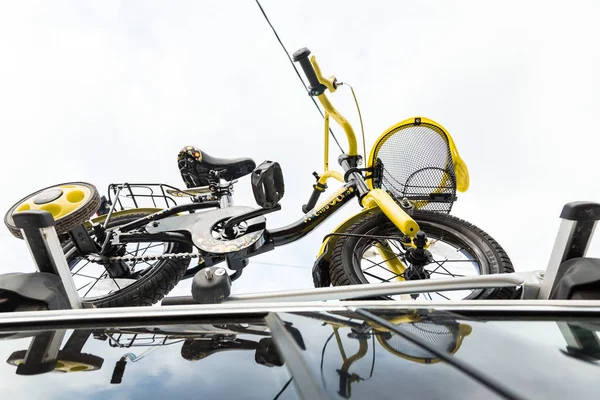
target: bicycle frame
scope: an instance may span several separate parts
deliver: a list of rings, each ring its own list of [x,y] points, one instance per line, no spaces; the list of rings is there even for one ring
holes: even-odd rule
[[[368,185],[361,171],[357,168],[361,159],[357,151],[357,139],[351,124],[337,111],[324,92],[316,96],[324,109],[324,171],[314,187],[315,191],[324,192],[328,180],[335,179],[344,185],[324,201],[314,207],[298,220],[286,226],[270,230],[265,229],[265,243],[253,251],[245,250],[232,252],[226,255],[228,260],[242,260],[269,251],[275,247],[287,244],[302,238],[344,206],[353,198],[357,197],[361,206],[367,210],[381,210],[408,239],[406,245],[415,247],[413,240],[420,227],[386,191]],[[131,234],[125,232],[181,212],[210,207],[225,208],[230,206],[230,197],[220,198],[220,204],[216,201],[184,206],[177,206],[165,209],[121,227],[119,240],[123,243],[128,242],[176,241],[190,241],[185,234],[171,232]],[[329,170],[329,137],[330,119],[334,120],[344,131],[349,145],[348,152],[339,157],[339,162],[345,173]],[[386,244],[380,243],[376,247],[388,266],[399,275],[404,271],[405,267],[399,259],[389,256],[391,251]],[[319,81],[332,93],[336,91],[335,77],[324,78],[314,55],[309,59]],[[204,254],[208,265],[212,264],[211,254]],[[223,255],[214,256],[214,261],[223,261]],[[93,221],[100,222],[102,217]]]

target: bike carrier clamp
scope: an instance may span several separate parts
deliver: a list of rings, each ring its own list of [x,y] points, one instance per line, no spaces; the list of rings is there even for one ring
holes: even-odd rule
[[[73,281],[70,270],[57,234],[55,228],[55,222],[51,214],[46,211],[31,210],[15,213],[13,217],[16,227],[21,229],[23,235],[38,271],[44,273],[55,275],[59,277],[62,284],[67,301],[70,307],[74,309],[83,308],[81,300],[78,295],[77,290]]]

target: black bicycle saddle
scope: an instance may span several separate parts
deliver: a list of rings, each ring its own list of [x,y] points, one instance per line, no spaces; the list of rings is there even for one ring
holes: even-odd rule
[[[227,181],[232,181],[249,174],[255,169],[256,165],[254,161],[250,158],[241,158],[227,159],[210,156],[205,152],[194,146],[186,146],[178,153],[178,166],[183,179],[188,188],[209,185],[209,175],[211,171],[220,172],[220,177]]]

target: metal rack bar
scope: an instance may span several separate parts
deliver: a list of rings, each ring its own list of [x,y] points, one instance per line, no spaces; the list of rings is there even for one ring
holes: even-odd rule
[[[527,286],[527,290],[524,289],[523,293],[529,293],[534,299],[539,288],[539,281],[535,277],[540,273],[532,270],[531,272],[463,277],[444,279],[409,281],[385,283],[374,285],[354,285],[298,290],[292,290],[251,294],[233,295],[222,301],[235,304],[244,303],[284,302],[307,301],[326,301],[395,295],[416,293],[449,291],[456,290]],[[190,295],[180,297],[173,297],[164,299],[162,304],[165,306],[197,303]]]

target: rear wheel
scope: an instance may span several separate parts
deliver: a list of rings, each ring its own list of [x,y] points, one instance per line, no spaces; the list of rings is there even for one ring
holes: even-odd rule
[[[181,279],[185,273],[189,264],[189,259],[160,259],[152,261],[119,261],[130,271],[126,277],[120,278],[111,278],[103,265],[90,261],[88,257],[81,256],[71,240],[63,242],[63,250],[67,259],[78,294],[83,301],[90,302],[99,307],[148,306],[160,301]],[[126,256],[158,256],[169,253],[185,253],[193,251],[190,244],[167,242],[153,242],[151,243],[130,243],[122,245],[115,249],[114,254]],[[108,227],[113,228],[133,221],[149,214],[140,212],[135,214],[122,216],[114,216],[109,222]],[[93,231],[89,234],[94,237]]]
[[[434,212],[418,211],[413,216],[430,241],[429,250],[433,257],[433,261],[423,267],[418,274],[406,274],[408,270],[417,271],[406,259],[406,251],[400,240],[402,234],[397,228],[384,214],[380,213],[365,216],[345,232],[358,236],[341,236],[335,244],[330,265],[330,278],[333,286],[393,282],[403,280],[449,278],[515,272],[507,254],[493,238],[482,230],[467,222],[453,216]],[[498,299],[513,298],[514,288],[493,288],[485,289],[422,293],[415,297],[420,300]],[[382,236],[389,237],[383,242],[393,255],[387,254],[385,259],[375,245],[381,245],[381,239],[376,239],[372,236]],[[397,259],[407,268],[405,272],[393,271],[385,261]],[[398,299],[406,297],[390,296],[385,299]]]

